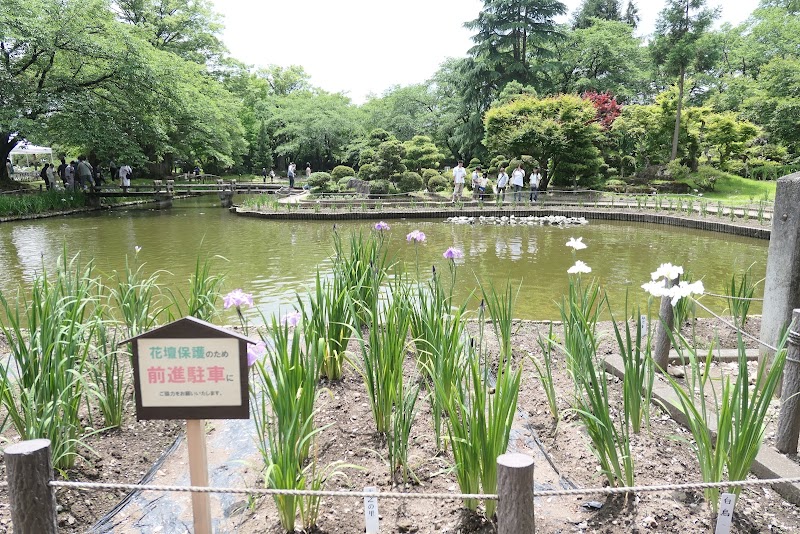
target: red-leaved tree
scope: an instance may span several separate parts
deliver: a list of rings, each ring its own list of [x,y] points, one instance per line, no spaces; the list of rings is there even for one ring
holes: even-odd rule
[[[616,118],[621,114],[622,106],[617,102],[615,97],[609,92],[599,93],[595,91],[587,91],[582,96],[583,99],[591,101],[595,108],[596,112],[596,120],[604,130],[608,130],[611,126]]]

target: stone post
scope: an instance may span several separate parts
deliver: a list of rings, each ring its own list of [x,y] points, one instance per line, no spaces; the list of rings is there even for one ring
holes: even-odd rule
[[[50,441],[46,439],[37,439],[14,444],[5,448],[4,455],[8,485],[8,495],[14,532],[22,534],[57,534],[57,515],[55,491],[49,484],[53,477],[50,453]]]
[[[534,518],[534,459],[528,455],[517,453],[507,453],[497,457],[497,489],[498,493],[497,520],[497,534],[535,533]]]
[[[781,398],[781,405],[778,426],[776,434],[776,446],[779,451],[786,454],[796,454],[798,450],[798,441],[800,437],[800,309],[794,309],[793,314],[793,319],[788,342],[788,352],[784,369],[784,380]]]
[[[771,346],[776,346],[785,328],[789,325],[793,309],[800,308],[800,173],[795,173],[778,179],[768,254],[760,339]],[[771,359],[773,355],[769,350],[762,347],[759,359],[761,365],[767,358]]]
[[[671,346],[671,341],[670,334],[674,327],[674,310],[669,296],[662,296],[659,311],[659,320],[656,326],[655,339],[652,353],[654,362],[656,365],[656,370],[660,372],[667,373],[669,361],[669,353]],[[667,281],[666,287],[670,288],[678,283],[678,278]]]

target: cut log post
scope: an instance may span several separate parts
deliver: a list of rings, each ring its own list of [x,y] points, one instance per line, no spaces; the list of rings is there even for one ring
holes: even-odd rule
[[[798,450],[798,441],[800,437],[800,309],[794,309],[792,325],[790,329],[788,340],[788,352],[784,369],[784,378],[778,427],[776,435],[776,446],[779,451],[786,454],[796,454]]]
[[[192,486],[209,486],[209,480],[206,445],[205,424],[204,420],[187,420],[186,431],[189,460],[190,478]],[[210,493],[193,492],[191,498],[195,534],[212,534],[212,525],[210,509]]]
[[[669,296],[663,296],[661,299],[658,324],[656,326],[656,335],[652,353],[656,368],[660,372],[667,373],[671,343],[670,333],[672,332],[674,325],[674,310]],[[670,288],[678,283],[678,278],[666,282],[666,287]]]
[[[4,456],[8,485],[8,497],[10,504],[13,532],[20,534],[57,534],[57,515],[55,491],[49,484],[53,477],[50,450],[50,441],[46,439],[36,439],[8,446],[4,451]]]
[[[497,483],[498,497],[497,516],[498,534],[508,534],[535,533],[534,518],[534,500],[533,496],[534,484],[534,459],[528,455],[517,453],[507,453],[497,457]]]

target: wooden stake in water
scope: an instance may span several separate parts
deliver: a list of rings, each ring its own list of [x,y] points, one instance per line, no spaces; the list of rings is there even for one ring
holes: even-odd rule
[[[720,503],[716,527],[715,534],[728,534],[730,533],[734,507],[736,500],[736,494],[724,493],[720,497]]]
[[[379,521],[378,502],[377,495],[373,497],[364,497],[364,503],[366,530],[365,529],[366,534],[378,534],[379,530]],[[364,492],[375,492],[378,490],[374,487],[365,487]]]
[[[208,486],[208,472],[205,427],[204,420],[187,420],[186,433],[189,459],[190,481],[192,486]],[[192,509],[195,534],[212,534],[212,527],[210,509],[210,497],[208,493],[192,493]]]

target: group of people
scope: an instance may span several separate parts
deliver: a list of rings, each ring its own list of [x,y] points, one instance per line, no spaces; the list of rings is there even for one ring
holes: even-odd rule
[[[289,187],[294,188],[295,179],[296,171],[296,164],[290,161],[287,172],[287,176],[289,181]],[[305,174],[307,180],[312,173],[311,164],[307,161],[305,169]],[[274,173],[272,175],[274,178]]]
[[[56,168],[52,163],[46,163],[40,172],[40,177],[44,180],[47,190],[64,188],[71,191],[78,190],[86,190],[98,188],[104,183],[104,178],[99,164],[93,165],[87,160],[86,156],[80,155],[77,161],[73,160],[68,164],[65,158],[61,157],[61,164]],[[118,167],[112,160],[109,166],[110,176],[119,178],[119,184],[125,191],[129,187],[132,170],[128,164]]]
[[[496,194],[504,201],[507,188],[511,185],[513,192],[513,202],[522,202],[522,193],[526,177],[526,173],[521,163],[513,170],[510,179],[504,168],[499,171],[496,184]],[[473,199],[483,200],[487,194],[490,184],[487,176],[478,165],[471,175],[472,195]],[[467,171],[464,167],[464,163],[461,159],[453,170],[454,188],[452,203],[461,200],[466,180]],[[541,180],[540,168],[535,168],[528,177],[530,189],[529,198],[530,202],[536,202],[538,198],[538,190]]]

